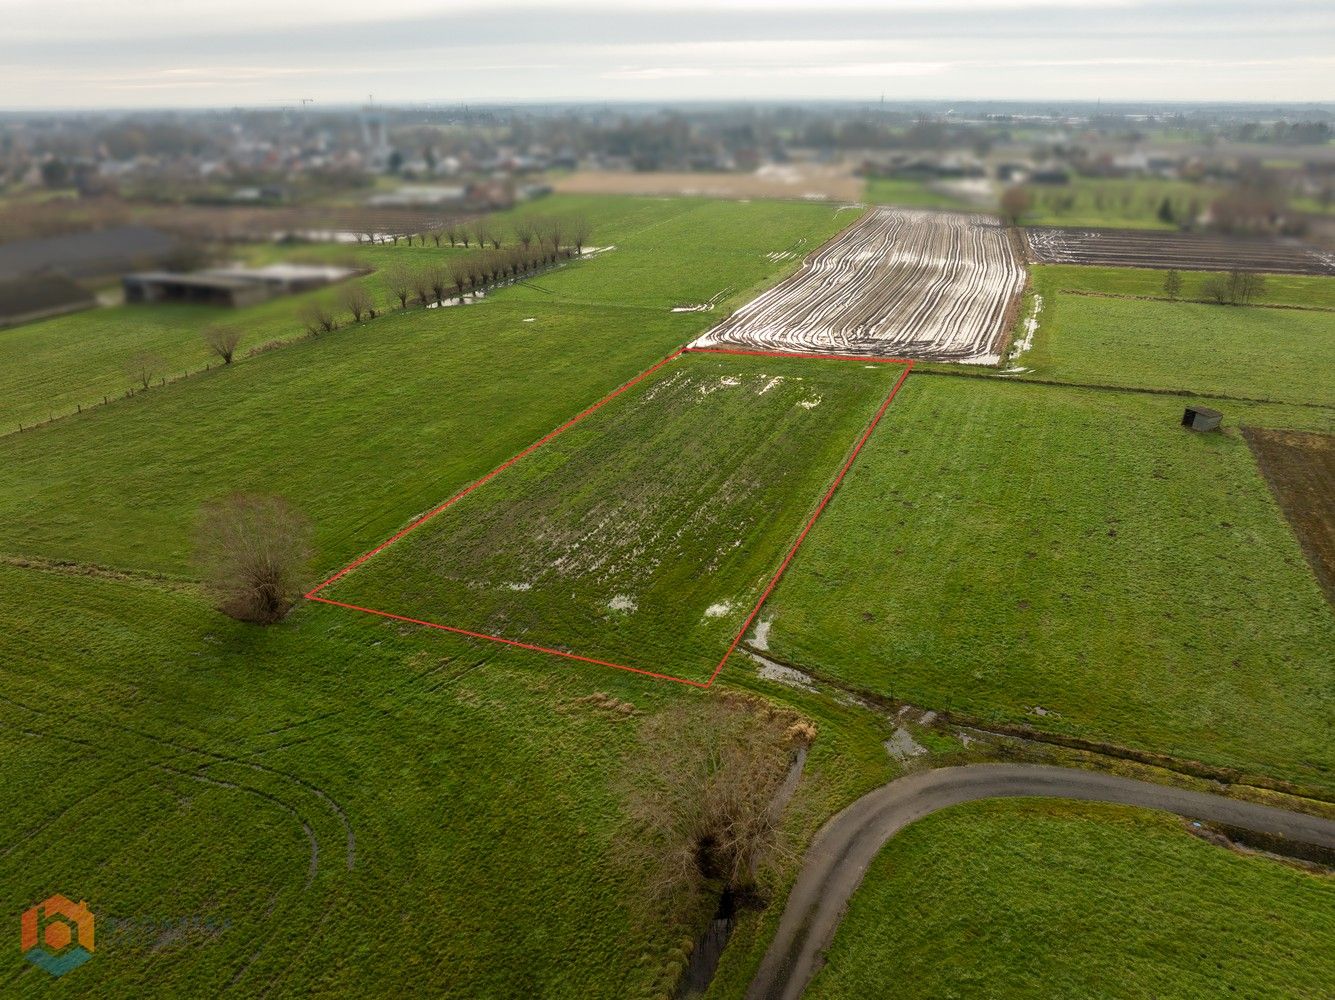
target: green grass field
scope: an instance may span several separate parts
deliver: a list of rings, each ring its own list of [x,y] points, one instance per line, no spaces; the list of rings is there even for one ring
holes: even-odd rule
[[[667,995],[705,918],[663,920],[618,844],[625,824],[617,777],[645,718],[703,692],[304,601],[276,626],[242,626],[210,610],[190,576],[199,506],[233,489],[283,494],[314,523],[314,583],[709,328],[855,217],[821,204],[560,197],[531,206],[535,214],[588,214],[600,253],[462,308],[394,312],[0,441],[0,828],[0,891],[11,914],[56,891],[87,900],[99,919],[98,954],[62,982],[86,994],[128,999],[230,993],[246,996],[634,997]],[[1256,313],[1323,319],[1330,314],[1130,302],[1152,310],[1116,328],[1078,313],[1079,303],[1128,303],[1052,292],[1034,362],[1108,381],[1107,359],[1125,353],[1132,383],[1225,392],[1239,369],[1211,352],[1239,337],[1291,352],[1260,370],[1281,405],[1229,403],[1226,434],[1197,436],[1178,428],[1183,398],[933,375],[912,375],[764,611],[771,653],[844,682],[932,708],[1187,757],[1332,791],[1332,617],[1235,424],[1330,428],[1330,408],[1296,405],[1320,391],[1321,331],[1249,320]],[[480,614],[490,629],[617,654],[625,642],[698,671],[737,626],[899,369],[696,355],[681,360],[511,468],[328,592],[447,623],[450,610]],[[766,680],[740,656],[719,683],[788,702],[815,722],[819,734],[784,824],[793,846],[760,879],[774,906],[744,913],[712,996],[739,995],[764,950],[807,839],[829,815],[899,770],[883,748],[892,722],[855,702]],[[198,350],[198,316],[159,314],[142,328],[113,309],[85,315],[55,344],[58,321],[0,334],[7,405],[43,409],[97,390],[131,341]],[[1115,970],[1115,941],[1196,906],[1231,944],[1254,911],[1226,912],[1288,888],[1256,880],[1216,903],[1228,872],[1208,870],[1182,897],[1111,909],[1085,932]],[[1161,820],[1093,810],[1059,855],[1089,844],[1151,874],[1169,830]],[[1198,333],[1195,352],[1151,356],[1158,308],[1240,317],[1233,328]],[[964,833],[926,821],[927,851],[962,839],[975,866],[1007,840],[983,813]],[[0,995],[39,996],[53,985],[14,950],[0,966]],[[1328,920],[1301,938],[1288,928],[1310,897],[1295,890],[1264,926],[1309,950],[1325,947]],[[1264,939],[1268,964],[1243,986],[1331,978],[1315,959],[1296,973]],[[256,311],[253,336],[297,320],[290,298]],[[816,986],[865,994],[881,966],[840,960],[853,985]],[[1083,272],[1059,280],[1117,292],[1145,279]],[[447,254],[432,247],[362,247],[377,263]],[[892,887],[855,932],[915,896]],[[966,954],[984,977],[1000,957],[990,938]],[[1298,282],[1270,287],[1277,302],[1326,294]],[[635,706],[630,714],[599,707],[598,693]],[[23,566],[24,558],[72,561],[62,568]],[[946,935],[923,917],[925,943]],[[951,738],[923,730],[933,749]]]
[[[634,890],[645,875],[624,860],[617,775],[643,718],[683,698],[708,696],[604,668],[571,665],[309,603],[270,629],[238,624],[217,615],[190,589],[0,566],[0,826],[0,896],[12,914],[56,891],[87,900],[99,924],[94,960],[65,978],[85,996],[140,998],[219,994],[296,996],[607,997],[660,996],[669,990],[695,927],[662,922]],[[894,775],[878,743],[885,735],[871,714],[797,693],[797,706],[821,727],[790,817],[802,837],[857,795]],[[15,947],[0,963],[0,994],[50,996],[51,978],[25,962]],[[629,717],[587,701],[597,691],[636,706]]]
[[[1058,293],[1044,296],[1039,335],[1034,348],[1021,361],[1035,376],[1069,382],[1196,392],[1209,395],[1300,403],[1335,404],[1328,375],[1335,369],[1335,313],[1312,311],[1144,301]]]
[[[1335,619],[1239,434],[1195,435],[1178,426],[1183,399],[913,374],[760,616],[773,621],[768,647],[781,658],[884,695],[993,722],[1010,722],[1335,788],[1335,755],[1325,735],[1335,702]]]
[[[1061,997],[1067,1000],[1185,1000],[1221,996],[1293,1000],[1325,998],[1335,977],[1335,881],[1264,858],[1239,856],[1187,834],[1177,817],[1114,806],[1021,800],[967,804],[927,817],[894,837],[870,868],[807,996],[821,1000],[893,995],[912,999]]]
[[[712,312],[698,314],[706,327],[774,281],[775,274],[795,270],[802,258],[857,219],[858,212],[812,203],[715,201],[704,199],[613,199],[614,204],[629,203],[640,215],[629,215],[616,228],[599,223],[601,198],[563,196],[557,201],[539,203],[551,214],[584,214],[593,222],[593,245],[616,247],[596,260],[596,265],[549,272],[512,291],[514,301],[592,304],[657,311],[713,303]]]
[[[1151,179],[1105,179],[1074,177],[1068,185],[1027,185],[1032,205],[1023,220],[1025,224],[1054,226],[1173,229],[1190,217],[1193,209],[1198,215],[1218,193],[1217,189],[1189,182]],[[924,181],[875,178],[867,180],[865,199],[871,203],[915,207],[984,211],[994,211],[996,206],[980,205],[934,190]],[[1165,197],[1169,200],[1175,218],[1170,223],[1160,219],[1158,213]],[[1004,186],[998,182],[996,188],[999,192]]]
[[[784,555],[902,370],[896,365],[687,354],[673,362],[431,520],[324,592],[324,597],[675,676],[706,682],[744,623]]]
[[[0,487],[0,551],[188,573],[193,523],[203,501],[234,490],[281,492],[315,522],[319,568],[331,569],[376,544],[413,515],[430,508],[690,339],[715,320],[710,314],[571,303],[535,291],[527,301],[512,288],[479,305],[441,310],[411,310],[295,343],[237,366],[166,386],[34,432],[0,439],[0,460],[11,473]],[[780,246],[804,238],[819,240],[834,223],[834,210],[797,206]],[[660,230],[673,255],[685,245],[668,219],[707,237],[711,231],[698,219],[686,220],[675,203],[666,203]],[[611,253],[550,274],[550,286],[591,281],[580,275],[616,260]],[[742,257],[736,278],[721,264],[696,280],[737,286],[757,273],[752,259]],[[757,242],[753,254],[775,277],[796,263],[766,261]],[[735,210],[719,219],[720,231],[737,227],[744,216]],[[757,227],[757,239],[775,239],[773,224]],[[773,205],[754,205],[758,217],[771,218]]]
[[[625,906],[628,871],[612,842],[620,816],[611,783],[639,723],[577,700],[604,690],[648,713],[684,694],[675,684],[646,687],[607,669],[564,669],[323,606],[307,605],[280,627],[261,629],[226,621],[192,595],[139,585],[0,567],[0,736],[5,762],[0,890],[11,912],[56,890],[87,899],[99,922],[98,952],[70,978],[84,996],[138,997],[218,994],[349,996],[624,996],[670,986],[678,940],[690,930],[634,924]],[[53,983],[13,950],[0,965],[0,992],[7,996],[49,996]]]
[[[189,581],[146,581],[17,567],[15,553],[188,575],[194,516],[201,498],[236,488],[284,492],[315,521],[318,568],[329,571],[537,438],[714,321],[652,305],[628,312],[612,282],[605,305],[521,297],[512,289],[466,309],[392,314],[1,441],[8,526],[0,569],[0,702],[4,828],[15,832],[0,860],[0,889],[14,912],[56,890],[88,899],[99,920],[99,953],[70,979],[96,995],[136,997],[210,993],[389,996],[411,991],[456,997],[659,995],[670,988],[695,926],[665,926],[626,888],[644,881],[617,853],[621,816],[614,780],[642,716],[691,693],[684,688],[443,635],[312,603],[300,606],[283,624],[264,629],[233,623],[210,610]],[[820,729],[791,823],[806,835],[831,811],[894,773],[880,748],[881,723],[860,711],[800,696]],[[749,217],[734,208],[721,223],[742,262],[734,273],[721,256],[695,286],[743,288],[796,265],[764,254],[824,237],[844,220],[797,205],[786,230],[770,206],[755,206],[755,244],[743,255],[732,232]],[[700,206],[640,201],[635,225],[664,232],[672,267],[689,246],[670,221]],[[51,984],[16,953],[0,969],[0,993],[37,996]],[[545,276],[554,287],[615,260],[614,253]],[[609,712],[584,699],[598,691],[636,706],[634,716]],[[808,440],[809,454],[841,456],[852,440]],[[773,488],[765,498],[801,506],[813,500]],[[835,400],[804,413],[825,427]],[[681,225],[709,237],[708,224],[697,217]],[[794,472],[824,482],[832,468]]]
[[[303,301],[311,296],[297,296],[239,310],[205,306],[168,304],[147,306],[130,305],[101,308],[0,331],[0,433],[16,430],[20,422],[28,425],[102,402],[104,396],[114,398],[139,387],[136,376],[125,368],[141,352],[152,353],[164,362],[154,378],[172,378],[222,362],[207,349],[200,335],[204,328],[215,323],[237,324],[245,331],[237,360],[249,349],[271,340],[295,337],[303,332],[297,315]]]
[[[1310,308],[1236,307],[1185,301],[1154,301],[1116,296],[1161,296],[1162,273],[1133,268],[1035,267],[1033,288],[1043,301],[1034,346],[1017,360],[1033,378],[1144,389],[1186,391],[1208,395],[1335,407],[1327,373],[1335,364],[1335,312],[1325,311],[1335,300],[1335,278],[1267,275],[1263,303]],[[1198,294],[1203,277],[1187,274],[1183,296]]]
[[[1068,185],[1028,185],[1033,205],[1023,221],[1027,224],[1072,227],[1153,228],[1172,229],[1177,227],[1177,220],[1188,220],[1194,210],[1197,215],[1220,193],[1215,188],[1186,181],[1150,179],[1107,179],[1074,177]],[[1157,217],[1164,198],[1169,200],[1176,221],[1166,222]]]
[[[1166,271],[1157,269],[1122,267],[1102,267],[1078,265],[1034,265],[1031,269],[1035,286],[1042,291],[1085,291],[1108,294],[1162,298]],[[1335,280],[1329,277],[1267,273],[1264,277],[1264,289],[1255,304],[1297,306],[1306,308],[1335,309]],[[1184,301],[1206,299],[1202,286],[1210,279],[1220,276],[1221,272],[1181,271],[1182,287],[1179,298]]]
[[[495,215],[496,227],[509,239],[509,227],[516,215],[584,216],[590,220],[595,246],[616,246],[587,277],[581,265],[548,272],[521,296],[550,305],[559,301],[644,306],[655,310],[717,298],[718,310],[744,302],[776,273],[794,262],[768,260],[765,255],[797,248],[801,257],[852,220],[825,206],[627,198],[558,197]],[[113,306],[0,331],[0,433],[68,414],[138,386],[126,363],[148,351],[163,361],[157,376],[169,379],[219,363],[202,342],[201,330],[214,323],[237,325],[244,333],[237,361],[247,361],[246,351],[272,341],[298,339],[305,332],[298,313],[309,298],[330,302],[343,322],[351,319],[337,303],[337,288],[236,310],[194,305]],[[235,255],[257,265],[284,260],[328,262],[376,269],[362,280],[382,310],[398,307],[384,279],[384,269],[397,261],[416,267],[475,251],[428,244],[267,246],[237,247]]]

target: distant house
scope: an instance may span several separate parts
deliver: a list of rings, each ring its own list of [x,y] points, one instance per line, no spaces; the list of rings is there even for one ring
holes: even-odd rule
[[[1045,165],[1032,171],[1029,177],[1029,181],[1034,184],[1053,185],[1065,185],[1070,183],[1070,173],[1065,168],[1055,165]]]
[[[93,295],[70,279],[61,275],[49,274],[20,278],[0,279],[0,328],[53,317],[94,307],[97,303]]]
[[[172,235],[147,226],[128,225],[112,228],[39,239],[22,240],[0,245],[0,279],[45,273],[58,273],[77,278],[95,277],[120,273],[157,262],[174,251],[178,244]]]

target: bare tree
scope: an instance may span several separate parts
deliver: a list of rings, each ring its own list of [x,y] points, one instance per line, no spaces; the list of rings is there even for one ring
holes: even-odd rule
[[[546,219],[543,228],[543,236],[554,252],[559,252],[566,237],[566,230],[564,221],[556,217]]]
[[[488,220],[484,217],[480,217],[473,221],[471,228],[472,234],[479,248],[485,247],[492,238],[492,227]]]
[[[569,223],[570,241],[574,244],[577,256],[582,256],[584,246],[587,242],[591,235],[592,229],[591,223],[586,216],[580,215],[572,218]]]
[[[137,353],[128,359],[125,367],[127,376],[145,390],[149,387],[154,378],[159,377],[165,370],[165,362],[160,356],[152,352],[142,351]]]
[[[514,220],[513,229],[515,237],[525,250],[529,249],[534,239],[537,229],[535,221],[530,217],[525,216]]]
[[[369,291],[362,281],[352,281],[344,284],[340,292],[340,299],[344,307],[352,314],[354,321],[360,323],[364,317],[369,318],[374,318],[375,310],[372,298]]]
[[[781,818],[775,801],[794,755],[810,744],[816,729],[796,714],[751,695],[723,694],[705,700],[680,702],[650,717],[640,728],[641,747],[629,757],[622,773],[629,824],[625,832],[626,847],[633,857],[646,864],[657,895],[679,901],[705,891],[747,892],[753,886],[757,866],[779,846],[778,831]]]
[[[401,309],[406,308],[406,304],[413,291],[414,275],[405,263],[401,261],[396,261],[384,271],[384,280],[392,295],[399,301]]]
[[[413,271],[412,282],[412,288],[419,305],[426,307],[432,301],[432,288],[430,278],[426,268],[419,268]]]
[[[331,310],[322,300],[312,300],[305,303],[301,308],[299,315],[308,333],[315,335],[332,331],[337,328],[337,320]]]
[[[449,262],[449,270],[450,278],[460,303],[464,301],[465,290],[471,282],[471,266],[468,261],[455,258]]]
[[[449,220],[444,227],[444,234],[452,248],[456,246],[459,238],[459,225],[455,220]]]
[[[1168,299],[1176,301],[1180,296],[1182,289],[1182,279],[1180,273],[1175,269],[1170,269],[1165,274],[1163,284],[1163,290],[1165,295]]]
[[[1000,208],[1003,218],[1011,225],[1016,225],[1031,206],[1032,200],[1029,191],[1021,185],[1012,185],[1003,192],[1000,201]]]
[[[306,519],[281,497],[237,493],[203,506],[197,531],[196,558],[219,611],[241,621],[269,623],[282,619],[298,594],[303,574],[310,556],[309,541],[310,530]]]
[[[1229,283],[1232,293],[1233,303],[1238,304],[1249,304],[1264,293],[1265,285],[1265,280],[1259,273],[1234,269],[1229,275]]]
[[[435,262],[430,264],[424,269],[423,276],[433,294],[435,302],[439,305],[443,302],[444,293],[450,287],[450,273],[443,263]]]
[[[1216,275],[1207,279],[1201,286],[1205,297],[1218,304],[1245,305],[1250,303],[1264,292],[1265,284],[1264,278],[1260,274],[1234,269],[1226,275]]]
[[[232,362],[234,354],[242,338],[242,334],[239,328],[223,324],[213,324],[204,328],[202,332],[204,343],[211,352],[221,358],[224,364],[229,366]]]

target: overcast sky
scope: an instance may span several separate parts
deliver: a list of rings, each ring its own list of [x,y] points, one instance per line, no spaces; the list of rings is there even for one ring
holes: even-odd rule
[[[277,105],[308,97],[330,104],[409,101],[456,102],[781,98],[1192,100],[1296,102],[1335,99],[1335,0],[1169,0],[828,0],[621,0],[492,0],[317,0],[0,0],[0,108]]]

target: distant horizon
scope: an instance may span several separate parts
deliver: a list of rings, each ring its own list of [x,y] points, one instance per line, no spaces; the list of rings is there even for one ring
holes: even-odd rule
[[[1335,97],[1335,8],[1325,2],[1282,0],[1263,6],[1238,0],[842,0],[832,7],[782,0],[647,0],[617,8],[602,0],[460,0],[443,12],[430,0],[395,0],[388,10],[337,0],[262,3],[258,0],[185,0],[169,9],[73,0],[5,0],[6,31],[0,41],[0,94],[8,111],[197,110],[293,104],[308,97],[325,106],[361,107],[372,94],[377,104],[549,104],[798,101],[957,101],[1087,101],[1284,105],[1327,104]]]
[[[607,107],[655,111],[707,108],[771,108],[825,106],[842,107],[882,105],[898,112],[955,104],[1001,108],[1012,106],[1078,111],[1102,109],[1110,114],[1160,111],[1165,114],[1177,109],[1314,111],[1335,116],[1335,99],[1292,101],[1190,100],[1137,100],[1114,98],[1089,99],[936,97],[882,99],[877,97],[830,97],[645,99],[581,98],[494,98],[483,100],[458,100],[441,98],[359,101],[311,101],[306,109],[312,112],[357,112],[372,107],[388,110],[427,108],[435,110],[466,109],[479,111]],[[146,114],[301,111],[300,99],[289,102],[158,105],[58,106],[0,106],[0,116],[82,114],[132,115]]]

